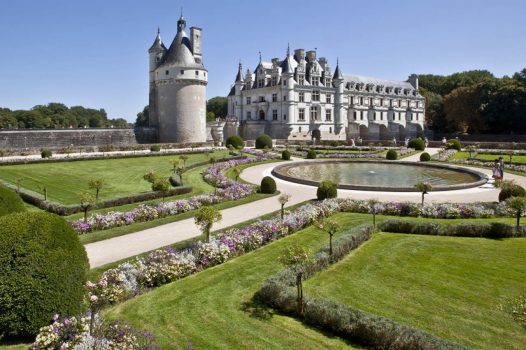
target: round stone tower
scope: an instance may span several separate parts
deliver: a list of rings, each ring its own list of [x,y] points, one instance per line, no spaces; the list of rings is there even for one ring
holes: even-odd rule
[[[182,15],[177,23],[177,33],[171,45],[167,50],[162,43],[159,34],[149,51],[150,59],[150,127],[157,128],[158,141],[162,143],[190,143],[206,141],[206,89],[208,73],[202,62],[201,45],[201,29],[194,27],[190,28],[190,38],[186,32],[186,21]]]

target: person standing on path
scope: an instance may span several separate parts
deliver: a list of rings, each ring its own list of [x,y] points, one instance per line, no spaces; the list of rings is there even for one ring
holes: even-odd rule
[[[498,161],[499,165],[500,177],[502,180],[504,176],[504,164],[503,157],[499,157]]]

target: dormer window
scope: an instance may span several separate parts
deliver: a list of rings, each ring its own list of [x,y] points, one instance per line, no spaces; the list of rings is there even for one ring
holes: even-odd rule
[[[325,86],[327,87],[331,87],[331,82],[330,78],[326,78],[325,82]]]
[[[298,75],[298,84],[300,85],[304,85],[304,76],[302,75]]]
[[[259,79],[258,82],[258,88],[261,88],[265,86],[265,79],[263,78],[264,79]]]
[[[319,77],[315,76],[314,76],[312,77],[311,78],[311,84],[314,86],[319,86]]]

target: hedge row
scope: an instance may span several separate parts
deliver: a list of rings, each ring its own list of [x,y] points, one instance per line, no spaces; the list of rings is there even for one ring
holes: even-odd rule
[[[303,322],[312,326],[332,332],[346,339],[362,344],[367,347],[377,349],[465,349],[460,345],[444,340],[424,331],[354,308],[324,299],[311,299],[304,295]],[[295,266],[285,269],[266,280],[256,296],[260,301],[289,315],[298,317],[297,296],[294,288],[296,281]],[[345,257],[348,253],[372,237],[372,227],[363,225],[346,232],[334,242],[332,263],[338,261]],[[327,268],[331,263],[327,246],[316,254],[313,262],[303,265],[305,279],[312,277],[315,273]]]
[[[382,222],[379,226],[380,230],[386,232],[412,234],[445,236],[466,237],[500,238],[521,237],[526,237],[526,228],[521,226],[519,229],[514,225],[496,222],[486,223],[465,223],[445,224],[434,222],[417,222],[409,220],[394,219],[390,219]]]

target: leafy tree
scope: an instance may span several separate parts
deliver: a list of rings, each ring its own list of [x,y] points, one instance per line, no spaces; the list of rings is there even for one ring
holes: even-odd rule
[[[207,112],[206,115],[206,121],[208,122],[212,122],[216,120],[215,113],[213,112]]]
[[[284,208],[285,204],[289,201],[291,195],[284,193],[278,197],[278,200],[281,205],[281,220],[285,219],[284,218]]]
[[[282,264],[289,267],[293,272],[296,276],[297,298],[297,311],[299,315],[303,315],[304,304],[303,299],[303,288],[302,284],[303,276],[305,272],[305,268],[310,261],[309,255],[309,251],[305,248],[298,246],[289,246],[284,253],[279,259]]]
[[[379,210],[378,206],[379,208],[380,201],[377,199],[371,198],[373,199],[369,199],[367,202],[369,208],[369,212],[373,215],[373,231],[376,231],[376,214],[377,214]]]
[[[96,191],[95,196],[95,201],[98,201],[99,197],[99,194],[102,188],[104,187],[105,183],[104,179],[100,178],[96,179],[93,179],[88,182],[89,189],[93,189]]]
[[[183,166],[186,167],[186,161],[187,161],[189,157],[188,156],[183,154],[184,155],[180,155],[179,158],[179,159],[183,161]]]
[[[238,181],[240,175],[242,171],[240,168],[236,167],[235,166],[232,170],[233,174],[235,178],[235,181]]]
[[[425,194],[427,194],[432,190],[432,186],[430,183],[424,182],[417,182],[419,183],[415,184],[415,188],[422,194],[422,199],[421,203],[423,207],[424,204],[424,198]]]
[[[482,117],[480,109],[481,103],[481,92],[478,86],[468,86],[466,87],[460,87],[454,90],[444,98],[444,109],[446,113],[446,119],[449,125],[453,127],[456,132],[467,133],[468,131],[479,132],[485,129],[486,127]]]
[[[169,163],[173,166],[172,172],[173,171],[174,174],[176,171],[176,169],[179,164],[179,160],[175,159],[171,159],[170,161],[169,159]]]
[[[213,113],[213,119],[211,120],[215,120],[215,118],[219,118],[223,119],[227,116],[228,110],[228,99],[225,97],[218,96],[212,98],[207,101],[206,108],[207,112],[207,116],[208,118],[208,113]]]
[[[170,188],[170,184],[169,179],[165,178],[156,178],[152,184],[152,191],[161,192],[162,197],[162,201],[164,202],[166,193],[167,193]]]
[[[340,226],[337,222],[329,219],[321,219],[323,220],[316,221],[314,224],[317,228],[325,232],[329,235],[329,254],[332,260],[333,253],[333,249],[332,240],[334,234],[339,230]]]
[[[182,179],[183,174],[187,171],[187,168],[184,166],[179,166],[176,168],[176,172],[179,177],[180,183],[182,186],[183,184],[183,177]]]
[[[81,193],[79,196],[80,206],[84,213],[84,223],[87,223],[88,211],[94,206],[95,202],[95,197],[92,195],[88,193]]]
[[[153,184],[156,179],[157,179],[157,175],[155,174],[153,170],[149,170],[143,175],[143,179],[148,182],[152,184]]]
[[[440,94],[421,88],[420,92],[425,99],[425,110],[426,118],[425,122],[427,127],[435,131],[447,131],[448,126],[444,109],[443,98]]]
[[[0,116],[0,129],[5,129],[16,128],[18,125],[17,119],[10,113],[8,115],[7,113],[3,115],[1,113]]]
[[[148,105],[144,107],[143,111],[139,112],[136,119],[135,124],[136,127],[148,127],[149,125],[149,105]]]
[[[198,211],[195,216],[194,220],[197,226],[199,227],[203,234],[205,234],[207,242],[211,241],[210,240],[210,235],[211,229],[214,223],[222,220],[222,216],[219,210],[212,206],[202,206]]]
[[[505,200],[508,207],[514,210],[515,210],[516,216],[516,224],[518,230],[520,226],[520,220],[521,216],[524,212],[526,209],[526,197],[522,196],[517,196],[519,197],[511,197]]]

